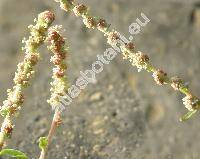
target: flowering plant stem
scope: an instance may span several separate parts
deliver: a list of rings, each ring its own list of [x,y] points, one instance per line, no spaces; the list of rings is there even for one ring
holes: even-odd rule
[[[125,43],[122,38],[121,40],[120,34],[116,31],[112,30],[110,30],[110,26],[104,19],[93,17],[89,11],[88,7],[83,4],[78,4],[73,0],[54,0],[59,3],[60,3],[60,8],[67,12],[73,11],[76,16],[79,16],[83,18],[83,22],[86,26],[88,28],[95,29],[95,28],[102,32],[106,36],[108,41],[106,42],[112,46],[117,46],[123,54],[123,58],[129,60],[133,66],[136,66],[140,72],[143,69],[151,73],[155,81],[158,85],[164,85],[169,84],[175,90],[179,91],[184,94],[186,95],[183,99],[183,103],[188,110],[188,113],[181,118],[180,117],[180,121],[183,121],[188,119],[200,109],[200,99],[193,94],[189,89],[187,85],[188,84],[185,84],[181,78],[177,77],[168,77],[166,72],[162,71],[163,70],[158,69],[151,64],[150,61],[149,57],[143,53],[139,51],[137,51],[133,43],[131,42]]]
[[[48,147],[51,141],[52,137],[53,136],[55,132],[57,127],[59,126],[60,122],[60,117],[61,119],[60,114],[60,112],[55,112],[52,122],[51,127],[49,131],[47,139],[47,143],[46,147],[42,149],[40,155],[39,159],[45,159],[47,153]]]
[[[56,26],[49,28],[55,18],[54,13],[46,11],[38,15],[38,18],[35,20],[36,24],[29,26],[30,32],[29,38],[23,40],[25,53],[25,57],[23,61],[18,64],[17,71],[14,78],[14,84],[13,88],[7,90],[8,97],[0,108],[0,113],[4,118],[0,132],[0,155],[9,155],[13,157],[19,156],[24,158],[28,158],[26,155],[19,151],[11,149],[5,149],[1,151],[5,143],[7,138],[10,138],[14,128],[13,121],[14,118],[21,108],[24,101],[23,90],[29,86],[29,82],[34,74],[34,66],[38,63],[40,56],[37,50],[45,41],[47,43],[47,47],[53,54],[50,61],[54,64],[51,86],[50,93],[51,91],[51,97],[47,102],[51,105],[54,111],[54,115],[48,135],[45,137],[40,138],[40,145],[41,151],[39,159],[45,159],[47,152],[49,146],[58,126],[61,124],[61,113],[63,109],[61,102],[62,98],[65,98],[65,93],[68,88],[67,77],[65,73],[67,69],[67,65],[65,62],[68,53],[68,49],[65,45],[65,38],[62,37],[61,32],[61,26]],[[188,119],[200,109],[200,99],[191,92],[186,83],[184,83],[182,79],[178,77],[170,77],[162,70],[155,67],[151,64],[150,59],[147,55],[137,50],[132,42],[125,42],[118,32],[114,30],[110,30],[110,25],[103,19],[92,16],[89,11],[88,7],[83,4],[76,4],[74,0],[54,0],[60,3],[61,8],[66,11],[73,11],[76,16],[80,16],[83,18],[83,22],[87,28],[95,29],[95,28],[102,32],[107,37],[107,43],[116,49],[117,47],[122,52],[123,58],[130,61],[132,65],[138,68],[138,71],[145,70],[150,73],[151,73],[155,81],[159,85],[170,85],[175,90],[180,92],[186,96],[183,99],[183,103],[188,110],[188,113],[183,116],[180,120],[183,121]]]
[[[24,98],[22,94],[23,88],[29,87],[29,82],[31,78],[34,73],[33,68],[37,63],[39,59],[39,53],[37,53],[37,48],[45,42],[47,43],[47,47],[53,54],[50,60],[55,66],[53,69],[53,72],[50,93],[51,91],[51,97],[47,102],[52,106],[53,110],[55,110],[51,126],[47,138],[41,136],[39,146],[42,150],[39,159],[45,159],[48,147],[55,132],[57,127],[61,124],[61,116],[62,106],[60,103],[60,98],[65,95],[68,87],[67,78],[65,74],[67,67],[65,61],[67,52],[67,48],[65,46],[65,40],[61,34],[61,26],[56,26],[49,28],[55,18],[53,13],[46,11],[38,15],[37,21],[35,19],[36,25],[30,25],[29,27],[31,36],[29,36],[28,40],[24,39],[23,42],[25,45],[24,49],[26,54],[23,62],[19,63],[17,71],[15,75],[14,81],[15,85],[12,90],[8,89],[8,98],[3,103],[0,110],[1,115],[5,118],[1,127],[0,136],[0,150],[1,154],[7,154],[11,156],[14,154],[24,154],[16,150],[8,149],[4,149],[4,151],[1,151],[5,144],[5,140],[9,137],[11,137],[14,125],[12,123],[12,119],[17,112],[19,112],[24,101]]]
[[[14,125],[13,125],[12,121],[15,116],[19,111],[24,101],[24,98],[22,93],[24,88],[28,87],[29,86],[29,82],[34,73],[34,67],[37,63],[40,57],[38,52],[37,51],[38,47],[43,44],[43,43],[46,38],[46,32],[48,28],[54,20],[54,18],[55,18],[53,13],[48,11],[46,11],[38,15],[38,19],[37,20],[35,19],[36,24],[35,25],[31,25],[28,27],[30,30],[30,34],[31,34],[27,40],[25,38],[23,41],[25,44],[24,51],[25,49],[25,56],[24,61],[18,64],[17,72],[15,74],[14,80],[14,84],[15,84],[13,88],[7,90],[8,94],[8,99],[3,102],[3,106],[1,106],[0,112],[3,117],[5,117],[5,118],[1,127],[0,136],[0,151],[5,144],[5,140],[11,136],[13,129]]]
[[[55,132],[56,128],[60,125],[61,121],[61,113],[62,109],[60,103],[60,97],[65,95],[65,91],[66,92],[68,87],[67,80],[65,73],[67,66],[65,63],[66,56],[67,52],[67,48],[65,46],[65,40],[62,36],[60,32],[61,30],[61,26],[54,26],[56,27],[52,27],[48,30],[48,34],[46,42],[47,42],[48,48],[53,54],[50,61],[55,65],[55,68],[53,68],[53,77],[52,75],[53,82],[51,82],[52,88],[50,89],[51,93],[51,98],[47,101],[52,107],[55,111],[50,130],[47,139],[47,143],[46,147],[42,149],[39,159],[45,159],[46,153],[52,137]]]

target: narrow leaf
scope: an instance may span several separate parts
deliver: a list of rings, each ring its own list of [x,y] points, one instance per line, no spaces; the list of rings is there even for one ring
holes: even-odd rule
[[[194,111],[190,111],[187,113],[182,117],[180,119],[181,123],[183,121],[185,121],[192,117],[197,111],[198,110],[192,110]]]
[[[0,151],[0,156],[6,156],[13,157],[17,159],[28,159],[28,157],[22,152],[17,150],[11,149],[4,149]]]

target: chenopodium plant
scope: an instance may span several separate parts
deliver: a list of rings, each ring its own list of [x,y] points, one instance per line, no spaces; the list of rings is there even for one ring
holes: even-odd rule
[[[89,9],[86,5],[77,3],[75,0],[54,0],[59,3],[61,8],[62,9],[67,12],[72,12],[78,17],[82,17],[83,21],[86,27],[92,29],[96,29],[103,33],[106,38],[107,36],[107,43],[117,50],[119,50],[123,55],[123,59],[129,60],[131,62],[132,66],[136,66],[137,67],[139,72],[142,70],[146,70],[147,72],[152,73],[152,76],[157,84],[160,85],[170,85],[175,91],[179,91],[185,95],[186,96],[182,99],[183,103],[188,110],[188,112],[184,116],[180,118],[180,121],[184,121],[188,119],[200,109],[200,99],[192,93],[188,87],[188,86],[181,78],[177,76],[173,77],[169,77],[166,72],[160,69],[158,69],[150,63],[150,58],[145,54],[140,51],[137,51],[135,46],[133,42],[127,41],[129,42],[124,42],[124,38],[120,36],[120,33],[115,30],[110,29],[110,24],[107,23],[104,19],[94,16],[90,13]]]
[[[49,28],[51,24],[55,19],[54,14],[48,11],[47,10],[39,15],[35,25],[29,26],[31,36],[27,39],[22,40],[25,44],[24,51],[25,49],[25,56],[24,61],[18,64],[18,68],[14,80],[14,87],[8,90],[8,98],[3,103],[0,110],[1,114],[4,118],[1,128],[0,135],[0,155],[6,155],[21,159],[27,159],[28,157],[23,153],[17,150],[9,149],[2,149],[5,144],[6,139],[10,138],[14,127],[13,123],[13,119],[21,108],[24,101],[23,91],[29,84],[29,82],[34,73],[34,67],[37,63],[39,59],[39,54],[37,50],[39,46],[46,42],[48,46],[48,48],[53,54],[50,61],[54,64],[52,80],[53,79],[51,91],[51,97],[48,101],[55,111],[50,129],[47,137],[41,137],[39,140],[39,146],[41,149],[41,153],[39,159],[44,159],[46,155],[52,136],[57,128],[61,123],[61,112],[60,103],[66,92],[68,87],[65,72],[67,68],[65,61],[66,55],[68,52],[65,46],[65,40],[60,33],[61,27],[57,26]],[[110,26],[104,19],[95,17],[90,14],[88,7],[83,4],[78,4],[73,0],[55,0],[60,3],[60,7],[67,12],[70,11],[74,12],[76,16],[80,16],[83,18],[83,22],[87,28],[97,29],[103,33],[107,39],[108,44],[115,48],[117,48],[123,53],[123,58],[130,61],[132,65],[137,67],[138,71],[145,70],[151,73],[155,81],[159,85],[164,85],[169,84],[175,90],[179,91],[184,94],[183,103],[188,110],[188,113],[181,118],[181,121],[187,120],[200,109],[200,100],[189,89],[180,77],[168,77],[164,71],[153,66],[150,62],[150,58],[145,54],[139,51],[137,51],[135,45],[131,42],[124,42],[119,33],[119,32],[110,29]]]
[[[61,117],[61,109],[59,103],[60,97],[64,96],[65,92],[66,92],[68,87],[67,78],[65,74],[66,72],[67,66],[65,62],[67,53],[67,49],[65,42],[65,38],[62,37],[61,32],[62,26],[58,26],[50,27],[55,18],[54,14],[50,11],[46,11],[38,15],[38,19],[35,19],[36,24],[28,27],[30,30],[30,35],[28,39],[23,38],[22,42],[25,43],[25,47],[22,49],[25,50],[25,56],[23,62],[19,63],[15,74],[14,81],[14,85],[12,89],[7,89],[8,96],[1,107],[0,112],[4,119],[1,127],[0,136],[0,156],[5,155],[21,159],[27,159],[28,157],[23,153],[17,150],[11,149],[3,149],[6,143],[6,139],[10,138],[13,131],[14,126],[13,121],[16,116],[21,108],[24,101],[24,97],[23,93],[24,89],[30,85],[30,80],[34,73],[35,73],[34,68],[38,62],[40,58],[40,54],[38,53],[38,49],[43,43],[47,43],[47,47],[53,54],[50,60],[54,65],[51,86],[50,93],[51,91],[51,98],[47,101],[53,108],[54,114],[51,126],[47,137],[41,137],[39,140],[39,146],[41,149],[40,159],[44,159],[49,145],[52,137],[56,129],[62,122]]]

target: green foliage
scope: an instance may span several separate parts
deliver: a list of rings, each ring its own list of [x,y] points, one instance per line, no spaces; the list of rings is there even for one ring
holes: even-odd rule
[[[48,140],[47,137],[40,137],[39,142],[39,146],[41,150],[46,149],[48,144]]]
[[[192,110],[194,111],[190,111],[184,115],[184,116],[180,118],[180,121],[185,121],[192,117],[197,111],[198,110]]]
[[[4,149],[0,151],[0,156],[7,156],[18,159],[30,159],[22,152],[17,150],[11,149]]]

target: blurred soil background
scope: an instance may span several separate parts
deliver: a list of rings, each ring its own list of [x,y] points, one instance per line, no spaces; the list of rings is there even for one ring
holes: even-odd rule
[[[48,158],[53,159],[200,159],[200,144],[200,118],[198,114],[192,119],[184,123],[178,121],[179,117],[186,112],[181,100],[183,96],[168,87],[163,88],[156,85],[149,74],[145,72],[140,73],[120,56],[104,67],[103,72],[97,75],[97,81],[94,85],[90,84],[64,113],[63,118],[63,124],[59,129],[50,147]],[[183,0],[85,0],[78,2],[83,2],[90,6],[94,15],[106,18],[109,23],[122,34],[129,38],[128,26],[139,17],[141,12],[145,13],[151,21],[133,40],[138,49],[148,54],[155,65],[167,71],[169,75],[177,75],[190,82],[190,86],[196,95],[200,96],[200,44],[200,1]],[[0,0],[0,100],[3,101],[6,97],[6,90],[12,86],[12,81],[17,64],[24,56],[21,50],[23,37],[29,35],[27,27],[39,13],[45,10],[53,10],[56,15],[56,24],[62,25],[67,31],[63,34],[67,37],[70,49],[68,76],[71,84],[79,77],[79,72],[90,68],[92,63],[97,59],[97,54],[102,54],[108,46],[104,37],[99,31],[86,29],[81,20],[73,15],[67,14],[60,9],[58,4],[51,0]],[[16,148],[27,153],[32,158],[39,158],[38,138],[47,134],[50,126],[52,115],[51,107],[46,102],[50,95],[49,91],[52,71],[49,62],[50,54],[43,46],[40,50],[42,58],[31,86],[25,91],[26,100],[23,108],[15,123],[15,129],[12,138],[8,143],[9,148]]]

